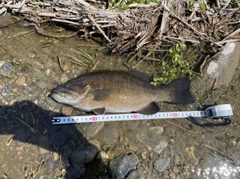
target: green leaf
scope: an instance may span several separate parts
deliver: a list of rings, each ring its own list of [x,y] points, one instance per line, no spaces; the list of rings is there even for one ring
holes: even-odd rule
[[[207,7],[204,2],[199,2],[200,8],[205,11],[207,10]]]
[[[186,44],[182,43],[180,43],[180,48],[183,49],[181,50],[186,49]]]

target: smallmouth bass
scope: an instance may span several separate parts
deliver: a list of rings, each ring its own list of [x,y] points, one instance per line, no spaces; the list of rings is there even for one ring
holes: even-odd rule
[[[116,113],[138,112],[144,114],[153,114],[159,111],[159,109],[155,102],[160,102],[160,101],[177,104],[191,104],[196,101],[190,91],[190,84],[191,80],[188,78],[181,78],[173,81],[166,85],[155,86],[151,85],[148,77],[138,72],[116,71],[97,71],[84,74],[65,83],[52,90],[50,93],[50,97],[59,103],[63,103],[85,111],[92,111],[96,114],[104,114],[105,112]]]

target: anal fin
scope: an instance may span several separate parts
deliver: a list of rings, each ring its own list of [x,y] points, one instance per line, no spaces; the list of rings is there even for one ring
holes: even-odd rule
[[[100,108],[97,108],[92,110],[95,114],[99,115],[100,114],[105,114],[106,110],[106,108],[104,107]]]

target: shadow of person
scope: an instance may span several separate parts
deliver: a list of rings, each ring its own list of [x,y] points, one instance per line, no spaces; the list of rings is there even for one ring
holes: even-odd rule
[[[78,131],[75,125],[57,125],[53,126],[51,123],[51,117],[56,116],[61,116],[60,113],[45,110],[30,101],[15,102],[12,106],[0,106],[0,143],[1,147],[0,164],[0,177],[15,178],[30,178],[38,176],[42,176],[42,178],[54,178],[57,176],[62,176],[65,172],[65,179],[72,179],[80,177],[84,179],[85,163],[92,161],[98,151],[96,147],[88,143],[80,131]]]

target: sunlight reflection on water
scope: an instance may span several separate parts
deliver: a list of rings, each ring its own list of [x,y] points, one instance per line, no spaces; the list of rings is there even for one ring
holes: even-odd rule
[[[229,162],[225,161],[221,161],[213,167],[205,168],[207,169],[201,169],[199,168],[194,170],[193,168],[192,172],[195,173],[196,171],[197,175],[197,176],[202,177],[205,179],[213,179],[211,178],[218,179],[235,179],[240,178],[240,166],[238,166],[234,165]]]

